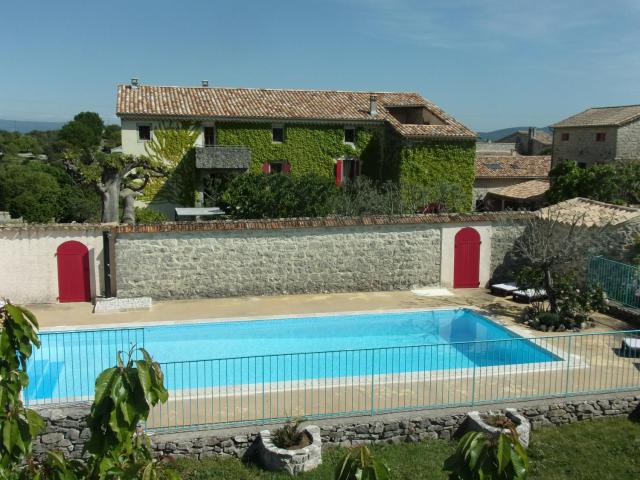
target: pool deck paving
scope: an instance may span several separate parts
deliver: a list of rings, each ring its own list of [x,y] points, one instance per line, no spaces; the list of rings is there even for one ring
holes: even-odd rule
[[[36,316],[42,329],[64,327],[93,327],[170,322],[184,322],[211,319],[225,319],[348,312],[397,310],[402,309],[475,307],[486,311],[494,317],[509,323],[513,323],[525,305],[504,298],[491,295],[486,289],[459,289],[449,291],[454,295],[437,297],[421,297],[410,291],[394,291],[293,295],[154,301],[152,309],[93,314],[93,305],[86,303],[36,304],[27,306]],[[597,326],[592,331],[620,330],[634,328],[628,324],[605,315],[597,315]],[[543,333],[530,330],[530,335],[538,335]]]

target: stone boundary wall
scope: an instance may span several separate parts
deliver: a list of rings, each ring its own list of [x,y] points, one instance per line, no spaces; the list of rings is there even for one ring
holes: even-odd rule
[[[486,231],[486,250],[480,258],[481,287],[493,278],[493,271],[503,262],[519,231],[514,225],[528,213],[508,213],[423,215],[232,221],[223,221],[130,226],[118,226],[115,247],[118,297],[191,298],[368,291],[403,290],[417,287],[451,285],[452,278],[441,278],[444,264],[453,263],[453,240],[443,236],[443,230],[459,229],[467,226]],[[494,230],[496,235],[494,249],[491,239]]]
[[[416,442],[426,439],[450,440],[456,436],[464,422],[467,414],[458,408],[451,411],[418,411],[367,417],[326,419],[306,422],[320,426],[323,445],[348,447],[366,444]],[[629,394],[623,395],[600,395],[597,399],[543,400],[534,402],[516,403],[468,408],[482,411],[503,412],[506,405],[515,408],[531,421],[533,431],[542,427],[565,424],[609,416],[628,415],[639,410],[640,394]],[[151,434],[152,445],[158,455],[169,455],[176,458],[188,456],[198,458],[213,456],[233,456],[239,458],[252,454],[252,449],[258,434],[265,426],[220,430],[207,430],[177,433]],[[45,418],[46,430],[34,441],[33,454],[40,459],[48,450],[59,450],[71,458],[81,458],[83,445],[90,436],[84,420],[90,410],[88,404],[36,409]]]

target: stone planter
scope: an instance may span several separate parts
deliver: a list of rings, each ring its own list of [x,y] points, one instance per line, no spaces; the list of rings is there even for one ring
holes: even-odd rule
[[[515,408],[507,408],[504,415],[515,424],[520,444],[524,447],[528,448],[530,437],[531,426],[529,420],[518,412]],[[492,413],[481,413],[477,411],[472,411],[467,414],[467,418],[466,427],[468,431],[480,431],[492,435],[496,435],[502,431],[502,433],[509,433],[509,429],[501,429],[487,424],[484,417]]]
[[[295,450],[290,450],[277,447],[273,443],[270,430],[262,430],[259,435],[257,452],[258,458],[261,464],[265,469],[273,471],[285,471],[292,475],[311,470],[322,464],[321,455],[321,443],[320,428],[316,426],[307,426],[303,430],[311,439],[311,444],[303,448]]]

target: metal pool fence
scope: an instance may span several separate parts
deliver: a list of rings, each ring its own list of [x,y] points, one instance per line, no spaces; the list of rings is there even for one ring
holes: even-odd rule
[[[43,347],[34,350],[33,354],[29,361],[27,370],[30,380],[28,387],[23,391],[25,404],[50,404],[94,400],[95,380],[100,372],[115,365],[117,352],[124,352],[123,358],[126,362],[126,355],[133,346],[144,347],[144,328],[119,328],[114,329],[44,332],[38,333]]]
[[[640,388],[640,351],[623,346],[623,339],[640,338],[640,330],[623,332],[567,334],[541,337],[368,349],[257,356],[165,363],[161,364],[170,393],[169,402],[153,409],[147,424],[148,429],[158,431],[224,427],[278,421],[293,417],[315,418],[473,405],[497,402],[635,390]]]
[[[640,308],[640,268],[632,265],[622,263],[605,258],[601,256],[597,256],[590,259],[588,271],[588,280],[589,284],[600,284],[609,298],[625,306],[636,308]]]

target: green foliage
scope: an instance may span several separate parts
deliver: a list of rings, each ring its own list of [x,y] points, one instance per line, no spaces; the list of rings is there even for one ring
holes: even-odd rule
[[[365,446],[361,446],[348,452],[337,466],[334,476],[335,480],[387,480],[391,478],[390,472],[387,466],[372,455],[369,449]]]
[[[103,138],[103,147],[110,150],[121,145],[121,126],[114,124],[105,126],[102,136]]]
[[[518,440],[515,430],[511,430],[509,434],[490,435],[480,432],[468,432],[461,439],[454,454],[445,460],[443,469],[450,473],[449,480],[526,480],[529,467],[528,455]]]
[[[551,282],[557,306],[556,311],[551,311],[548,303],[542,300],[532,302],[531,306],[523,311],[523,320],[532,327],[540,330],[551,331],[573,329],[580,329],[582,324],[589,320],[589,315],[595,311],[603,312],[607,309],[604,292],[600,285],[587,285],[581,288],[572,272],[552,271],[551,276]],[[542,269],[528,266],[521,269],[518,275],[518,284],[524,287],[540,290],[548,288],[545,281],[545,275]]]
[[[236,177],[232,180],[223,195],[223,200],[229,207],[229,213],[236,218],[282,218],[289,217],[322,216],[328,214],[330,210],[330,202],[336,189],[335,185],[331,180],[313,175],[298,177],[287,175],[244,174]]]
[[[200,133],[199,124],[195,122],[163,122],[153,130],[153,139],[145,143],[145,150],[153,163],[164,165],[168,173],[168,179],[155,178],[151,180],[144,191],[143,199],[153,201],[154,199],[178,203],[187,206],[192,206],[195,198],[196,182],[195,157],[193,148]]]
[[[29,380],[27,373],[27,361],[32,354],[33,346],[39,347],[40,343],[37,334],[38,324],[33,314],[26,309],[7,302],[0,309],[0,406],[0,474],[0,478],[7,476],[18,468],[22,461],[30,455],[32,440],[44,427],[43,419],[35,412],[24,407],[21,398],[21,390],[28,386]]]
[[[276,447],[287,449],[301,444],[305,435],[304,431],[300,429],[301,419],[295,419],[287,422],[281,427],[275,430],[272,435],[272,441]]]
[[[73,120],[65,124],[59,132],[59,139],[72,148],[80,148],[82,149],[98,147],[100,145],[104,128],[104,123],[98,114],[94,112],[81,112],[76,115]]]
[[[640,200],[640,161],[627,161],[614,164],[595,165],[584,168],[578,167],[575,162],[567,160],[560,163],[553,168],[550,173],[550,188],[546,194],[547,202],[554,203],[577,197],[582,197],[614,204],[625,204],[635,203]]]
[[[152,209],[147,207],[148,208],[136,208],[135,213],[136,223],[141,224],[154,224],[166,222],[170,219],[163,213],[156,211]]]
[[[474,167],[475,159],[475,144],[471,142],[425,141],[400,146],[397,161],[397,170],[394,175],[398,180],[401,186],[412,185],[418,185],[428,188],[431,197],[444,197],[452,210],[458,212],[470,211],[472,204],[472,194],[475,175]],[[443,185],[448,185],[447,189],[443,189]]]
[[[379,128],[357,128],[355,147],[344,143],[344,130],[342,126],[334,125],[306,125],[290,124],[285,126],[285,141],[281,143],[272,143],[272,126],[267,123],[252,123],[218,122],[216,126],[216,142],[221,145],[247,145],[251,150],[252,160],[249,172],[259,173],[263,162],[286,161],[291,165],[291,176],[316,175],[334,179],[335,159],[347,155],[360,157],[363,173],[377,179],[381,158],[381,150],[383,142],[383,130]]]

